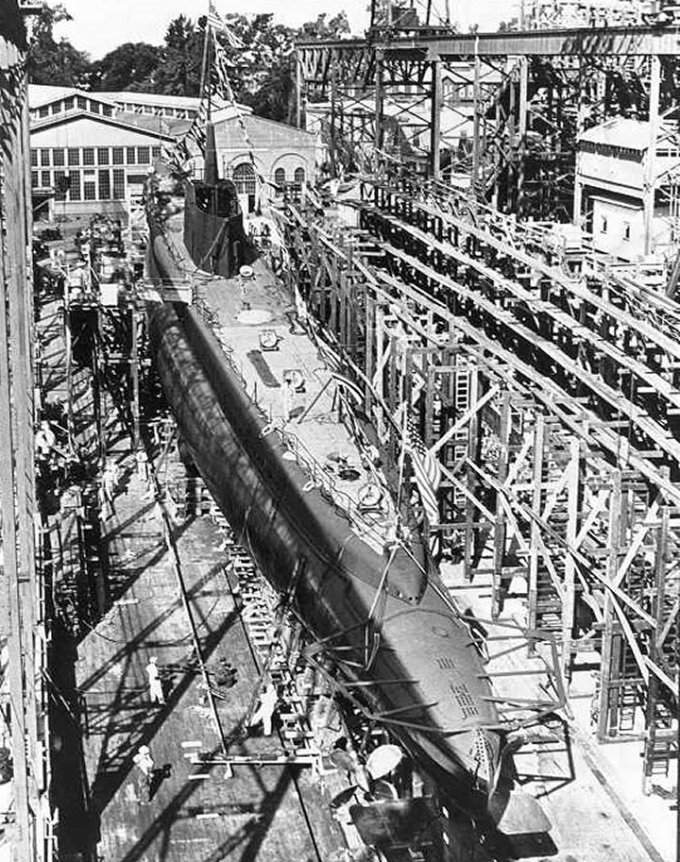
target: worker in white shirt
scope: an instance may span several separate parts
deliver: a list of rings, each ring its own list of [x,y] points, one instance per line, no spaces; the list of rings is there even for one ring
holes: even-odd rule
[[[141,774],[141,778],[144,786],[144,791],[145,801],[150,801],[151,797],[154,772],[155,765],[148,746],[142,744],[133,758],[133,762]]]
[[[162,705],[166,704],[161,681],[157,664],[157,658],[152,656],[145,668],[148,679],[150,700],[154,703]]]
[[[275,685],[270,682],[261,694],[259,706],[253,715],[250,721],[250,727],[255,726],[261,722],[263,726],[263,732],[264,736],[270,736],[272,732],[272,722],[273,716],[278,699],[278,694]]]

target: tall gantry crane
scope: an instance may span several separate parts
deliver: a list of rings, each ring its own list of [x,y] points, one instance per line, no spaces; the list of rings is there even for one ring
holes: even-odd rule
[[[339,238],[314,244],[322,260],[304,263],[296,277],[302,289],[313,271],[333,272],[338,259],[356,261],[356,273],[341,265],[346,283],[366,296],[353,302],[368,319],[348,336],[348,353],[355,351],[369,380],[392,348],[376,323],[402,305],[412,331],[408,349],[430,389],[446,393],[449,428],[443,427],[431,394],[423,418],[426,442],[438,453],[446,480],[440,488],[441,530],[461,536],[465,569],[474,578],[480,531],[491,530],[495,613],[503,606],[503,581],[516,569],[528,577],[528,618],[561,633],[564,670],[595,642],[601,659],[593,714],[601,742],[645,727],[644,767],[647,780],[677,757],[672,717],[677,699],[677,673],[671,657],[677,645],[678,605],[674,547],[680,538],[676,478],[680,469],[675,399],[678,308],[629,278],[618,278],[597,264],[570,268],[551,233],[551,225],[580,215],[580,188],[575,178],[575,153],[579,135],[615,116],[643,121],[649,152],[657,151],[662,129],[667,146],[675,145],[680,121],[680,45],[669,6],[646,12],[646,22],[610,28],[596,21],[588,27],[465,34],[395,26],[382,4],[373,4],[375,26],[367,39],[298,45],[301,107],[309,125],[327,132],[333,161],[360,176],[359,231],[353,243],[368,256],[336,249]],[[646,237],[660,199],[649,163],[642,195]],[[292,245],[304,249],[304,232]],[[596,570],[597,586],[586,584]],[[582,620],[594,613],[591,629]]]

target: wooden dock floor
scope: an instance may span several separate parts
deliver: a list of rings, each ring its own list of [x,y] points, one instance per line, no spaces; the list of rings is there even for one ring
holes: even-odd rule
[[[318,860],[343,845],[341,832],[329,815],[324,790],[299,768],[235,766],[233,777],[227,777],[224,765],[193,766],[185,756],[193,750],[220,755],[219,740],[209,708],[201,703],[200,677],[190,665],[193,649],[189,626],[174,573],[161,534],[161,520],[153,502],[143,499],[145,490],[135,473],[127,479],[127,490],[115,498],[115,514],[106,523],[110,572],[118,594],[110,612],[79,645],[76,678],[87,718],[88,735],[84,742],[84,758],[93,806],[99,814],[99,854],[109,862],[214,862],[218,860]],[[210,664],[224,656],[238,671],[237,682],[219,702],[220,717],[227,736],[238,729],[258,674],[226,579],[220,533],[206,518],[197,518],[180,525],[176,532],[187,591],[197,621],[204,659]],[[142,776],[132,760],[140,745],[149,746],[158,774],[151,801],[146,801]],[[151,656],[156,656],[166,682],[166,706],[151,704],[144,670]],[[252,737],[231,747],[232,753],[260,753],[280,748],[276,735],[270,738]],[[121,466],[132,471],[129,457]]]
[[[570,720],[563,716],[560,722],[547,722],[515,755],[514,759],[521,786],[539,800],[552,824],[549,835],[553,845],[551,852],[527,853],[522,856],[525,862],[545,862],[546,858],[554,862],[673,862],[674,854],[670,851],[674,815],[668,804],[659,798],[655,800],[656,820],[642,815],[643,799],[648,805],[654,802],[637,791],[641,784],[641,764],[633,760],[628,781],[622,784],[608,767],[606,746],[597,746],[589,730],[578,724],[578,715]],[[491,584],[489,575],[476,575],[470,584],[463,580],[462,566],[446,565],[443,570],[444,579],[454,598],[463,608],[471,608],[478,619],[482,621],[490,636],[506,635],[508,630],[491,623]],[[539,666],[538,660],[528,658],[526,648],[502,657],[498,664],[507,672],[517,674],[496,681],[505,696],[545,698],[547,692],[539,687],[547,681],[546,675],[522,675],[522,671]],[[525,616],[522,598],[507,599],[500,621],[507,623],[522,620]],[[501,652],[507,645],[498,646],[490,642],[490,652]],[[557,740],[551,734],[551,729],[561,737]]]

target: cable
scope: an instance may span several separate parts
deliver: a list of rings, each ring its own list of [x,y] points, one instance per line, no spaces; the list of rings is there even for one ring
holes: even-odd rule
[[[99,631],[85,619],[79,621],[93,634],[97,637],[105,641],[113,644],[122,645],[129,644],[129,639],[116,639],[104,634]],[[191,640],[193,635],[189,634],[186,636],[172,640],[166,640],[158,644],[159,647],[165,647],[178,646]],[[207,624],[221,599],[221,597],[216,599],[207,614],[202,614],[202,621],[197,625],[197,629],[203,628],[207,630]],[[117,605],[120,611],[122,609],[120,605]]]

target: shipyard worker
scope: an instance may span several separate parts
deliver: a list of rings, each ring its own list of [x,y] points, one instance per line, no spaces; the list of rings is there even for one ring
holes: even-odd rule
[[[241,297],[244,308],[248,308],[249,304],[247,301],[247,289],[248,283],[253,281],[255,277],[254,271],[251,266],[244,265],[239,268],[239,281],[241,293]]]
[[[150,801],[151,796],[154,768],[154,762],[148,746],[142,744],[132,759],[139,772],[143,784],[144,790],[145,801]]]
[[[292,408],[295,397],[295,384],[290,376],[284,377],[282,392],[282,408],[284,425],[289,421]]]
[[[117,487],[120,476],[120,472],[117,463],[109,458],[106,462],[102,477],[104,495],[107,501],[111,504]]]
[[[143,496],[143,500],[150,500],[155,497],[155,493],[149,467],[149,460],[146,451],[143,446],[139,446],[135,453],[138,479],[145,485],[145,492]]]
[[[37,459],[45,459],[49,458],[56,443],[56,437],[48,420],[42,420],[40,424],[35,436],[35,450]]]
[[[264,736],[270,736],[272,732],[272,724],[273,714],[278,700],[278,696],[276,688],[274,684],[269,682],[260,696],[260,704],[250,720],[250,727],[255,726],[261,722],[263,726],[263,732]]]
[[[135,456],[136,460],[138,477],[142,482],[147,483],[149,478],[149,472],[148,457],[143,447],[139,446],[136,451]]]
[[[160,705],[165,705],[165,699],[157,665],[157,658],[153,655],[146,666],[145,671],[148,677],[149,693],[151,701]]]

